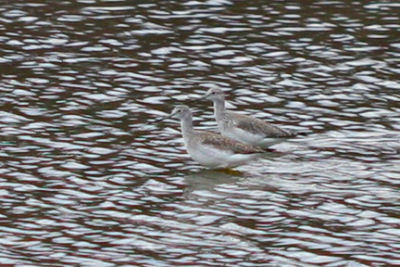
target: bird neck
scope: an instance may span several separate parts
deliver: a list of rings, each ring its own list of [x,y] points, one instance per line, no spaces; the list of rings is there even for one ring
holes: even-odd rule
[[[225,101],[223,100],[217,100],[213,102],[214,108],[214,115],[217,121],[222,120],[224,115],[225,109]]]
[[[181,119],[181,130],[183,138],[186,139],[190,137],[194,130],[193,129],[193,125],[192,118],[191,114],[189,114],[187,115]]]

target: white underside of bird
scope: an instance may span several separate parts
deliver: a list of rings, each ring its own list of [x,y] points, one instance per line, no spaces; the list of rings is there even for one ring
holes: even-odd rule
[[[233,127],[228,129],[220,128],[221,135],[231,138],[245,143],[263,147],[266,147],[280,141],[282,138],[267,137],[263,134],[255,134],[236,127]]]
[[[211,145],[198,144],[193,146],[189,146],[185,145],[186,149],[193,160],[197,161],[201,164],[211,168],[224,168],[235,167],[245,163],[251,160],[253,160],[260,156],[260,153],[250,154],[245,154],[235,153],[229,150],[222,150]]]

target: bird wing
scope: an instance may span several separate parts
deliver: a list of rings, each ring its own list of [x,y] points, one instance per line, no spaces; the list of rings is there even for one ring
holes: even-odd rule
[[[222,136],[218,134],[209,132],[197,132],[199,133],[198,137],[200,138],[200,142],[205,145],[210,145],[216,148],[217,149],[228,151],[232,151],[233,153],[244,154],[248,154],[261,153],[266,152],[266,151],[260,148],[247,144],[242,143],[227,137]]]
[[[245,131],[250,132],[256,134],[263,135],[266,137],[288,137],[293,135],[289,132],[262,120],[244,115],[235,113],[231,116],[235,116],[235,126]]]

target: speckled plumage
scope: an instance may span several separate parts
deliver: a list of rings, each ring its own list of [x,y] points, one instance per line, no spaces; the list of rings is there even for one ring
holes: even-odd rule
[[[235,126],[246,131],[256,134],[264,135],[266,137],[274,137],[279,138],[292,136],[292,133],[286,130],[284,130],[276,126],[257,118],[252,117],[245,115],[239,114],[232,112],[225,112],[226,114],[227,120],[232,122]]]
[[[204,131],[195,131],[195,134],[193,138],[193,142],[198,142],[203,144],[212,146],[220,150],[232,151],[233,153],[248,154],[257,153],[261,153],[266,152],[262,149],[248,144],[242,143],[230,138],[227,138],[221,135],[215,133]]]

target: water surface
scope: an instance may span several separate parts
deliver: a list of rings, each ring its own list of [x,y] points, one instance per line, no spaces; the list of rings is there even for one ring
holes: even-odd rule
[[[0,263],[18,266],[331,266],[400,266],[399,149],[400,73],[399,4],[394,1],[267,1],[96,1],[20,1],[0,3],[0,188],[1,202],[0,225]],[[154,124],[154,119],[170,112],[173,106],[199,96],[213,86],[225,90],[232,109],[275,123],[286,129],[310,133],[275,145],[279,153],[237,168],[237,172],[219,172],[205,169],[190,159],[183,149],[178,123],[170,120]],[[193,102],[197,129],[215,130],[210,102]]]

